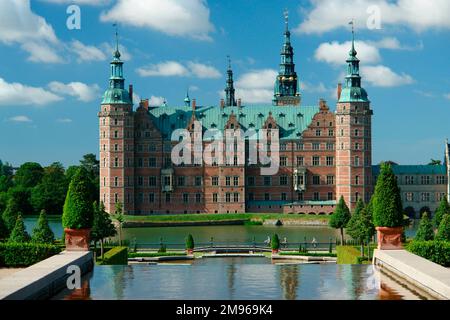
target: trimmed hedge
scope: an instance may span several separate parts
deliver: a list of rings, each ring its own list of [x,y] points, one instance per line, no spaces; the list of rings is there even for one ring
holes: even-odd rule
[[[127,265],[128,263],[128,247],[122,247],[118,246],[120,247],[115,247],[108,251],[104,254],[104,259],[98,261],[98,264],[103,265]]]
[[[58,246],[49,244],[35,243],[15,243],[0,243],[0,267],[26,267],[32,265],[48,258],[61,252],[61,250]]]
[[[406,248],[408,251],[445,267],[450,267],[450,242],[444,241],[413,241],[407,245]]]

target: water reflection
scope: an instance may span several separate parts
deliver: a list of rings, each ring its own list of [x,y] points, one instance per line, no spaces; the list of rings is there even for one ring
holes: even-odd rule
[[[271,263],[270,259],[262,258],[206,258],[197,260],[191,265],[172,264],[115,266],[96,266],[94,272],[85,278],[83,290],[76,292],[64,291],[58,294],[54,299],[185,299],[193,300],[204,299],[271,299],[304,300],[314,299],[323,300],[329,299],[350,300],[378,300],[421,299],[429,298],[420,293],[412,291],[392,279],[375,271],[371,265],[299,264],[280,265]]]

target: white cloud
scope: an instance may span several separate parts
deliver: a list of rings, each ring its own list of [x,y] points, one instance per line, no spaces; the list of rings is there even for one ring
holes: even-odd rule
[[[45,43],[33,42],[30,42],[22,44],[21,48],[26,51],[31,55],[27,59],[32,62],[55,63],[62,63],[65,61],[56,53],[55,49]]]
[[[339,28],[348,27],[348,22],[354,19],[357,27],[363,28],[367,28],[367,20],[371,17],[367,11],[369,7],[376,5],[380,10],[381,27],[388,25],[394,26],[397,25],[409,27],[416,31],[421,31],[432,28],[437,29],[450,29],[450,19],[447,18],[450,11],[450,1],[446,0],[399,0],[395,1],[385,0],[310,0],[313,8],[306,15],[305,19],[294,31],[308,34],[315,33],[319,34]]]
[[[193,62],[192,61],[187,63],[190,70],[193,75],[199,78],[209,78],[214,79],[219,78],[222,76],[220,72],[215,68],[211,66],[199,63]]]
[[[444,94],[444,98],[448,99],[449,101],[450,99],[450,93],[446,93],[448,94]]]
[[[348,58],[351,47],[351,41],[341,43],[334,41],[330,43],[323,43],[319,45],[315,52],[315,59],[320,61],[335,65],[340,65],[345,64],[346,59]],[[356,41],[355,44],[356,51],[358,52],[358,58],[366,63],[376,63],[380,61],[381,57],[378,49],[374,46],[362,41]]]
[[[190,76],[204,79],[209,78],[215,79],[221,77],[221,73],[217,69],[212,66],[190,61],[188,62],[186,66],[179,62],[175,61],[166,61],[157,64],[153,64],[139,68],[136,70],[139,75],[143,77],[159,76],[164,77],[171,77],[175,76],[182,77],[186,77]]]
[[[200,88],[198,86],[194,85],[190,85],[188,90],[190,91],[188,92],[194,92],[199,90]]]
[[[110,0],[39,0],[41,1],[49,3],[58,4],[65,4],[69,5],[71,4],[82,5],[101,6],[109,4],[112,1]]]
[[[243,103],[271,103],[273,96],[273,88],[276,77],[278,73],[276,70],[270,69],[263,69],[259,70],[253,70],[242,75],[236,82],[236,97],[242,99]]]
[[[56,120],[58,123],[71,123],[72,121],[72,119],[68,118],[60,118]]]
[[[152,95],[149,100],[149,105],[152,106],[160,106],[166,101],[164,97],[156,96],[154,96]]]
[[[184,66],[180,63],[175,61],[165,61],[167,62],[162,62],[158,64],[154,64],[144,67],[138,68],[137,71],[139,75],[143,77],[158,76],[168,77],[177,76],[186,76],[189,74],[189,70]]]
[[[404,73],[400,74],[395,73],[388,67],[381,65],[375,66],[364,66],[361,68],[361,72],[363,79],[373,86],[384,87],[392,87],[406,85],[414,83],[414,79],[409,75]]]
[[[20,83],[7,83],[4,79],[0,78],[0,106],[21,105],[36,105],[41,106],[60,101],[63,99],[59,96],[51,92],[39,87],[33,87],[24,85]]]
[[[89,85],[79,82],[72,82],[65,84],[61,82],[54,81],[48,84],[50,90],[55,93],[62,95],[66,95],[70,96],[75,97],[80,101],[84,102],[88,102],[92,101],[96,99],[100,96],[100,89],[97,84]]]
[[[77,40],[75,40],[70,43],[70,50],[76,54],[78,56],[77,61],[79,63],[86,61],[103,61],[107,59],[107,57],[103,50],[101,50],[95,46],[92,46],[86,45],[81,42]]]
[[[12,122],[25,123],[31,123],[32,121],[29,117],[22,115],[18,115],[20,116],[15,116],[8,119],[8,120]]]
[[[0,1],[0,42],[8,45],[19,44],[23,50],[27,51],[30,55],[29,60],[34,62],[55,63],[59,63],[63,61],[58,55],[57,48],[60,44],[51,25],[47,23],[43,17],[37,15],[31,11],[30,0],[22,0],[20,1]]]
[[[104,22],[117,22],[137,27],[141,27],[148,28],[159,31],[172,36],[186,36],[201,40],[211,40],[209,33],[214,31],[214,27],[210,21],[210,12],[205,0],[167,0],[163,1],[157,0],[118,0],[114,7],[107,11],[102,13],[100,19]]]

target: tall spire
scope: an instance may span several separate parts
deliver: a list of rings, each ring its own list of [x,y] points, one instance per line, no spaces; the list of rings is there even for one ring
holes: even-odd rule
[[[357,57],[357,52],[355,48],[355,33],[354,22],[353,20],[348,23],[352,26],[352,42],[348,57],[346,61],[347,63],[347,74],[345,78],[345,85],[343,89],[339,98],[339,102],[369,102],[368,98],[367,93],[364,88],[361,87],[361,77],[359,71],[359,65],[360,61]]]
[[[227,75],[227,79],[225,91],[226,96],[225,99],[225,106],[236,106],[237,104],[235,98],[235,91],[233,77],[233,72],[231,68],[231,60],[229,55],[227,55],[228,63]]]
[[[187,89],[186,94],[186,96],[184,100],[185,106],[189,107],[191,102],[189,95],[189,89]]]
[[[289,13],[286,9],[284,12],[285,29],[284,34],[284,41],[281,52],[281,61],[278,75],[276,81],[274,91],[274,99],[273,101],[275,105],[299,105],[300,103],[299,83],[295,69],[295,65],[293,60],[294,56],[294,51],[291,43],[289,25]]]
[[[105,93],[102,104],[108,104],[112,103],[117,104],[132,104],[129,92],[125,88],[125,81],[123,73],[123,61],[120,59],[121,55],[119,49],[119,36],[117,26],[117,24],[114,24],[115,30],[115,50],[113,53],[113,58],[110,64],[110,68],[111,72],[109,80],[109,89]]]
[[[349,52],[349,56],[347,60],[345,61],[348,63],[348,67],[346,79],[346,87],[361,87],[361,78],[359,74],[359,64],[360,60],[357,57],[357,52],[355,49],[355,37],[354,22],[352,19],[352,21],[348,23],[352,26],[352,46],[350,51]]]

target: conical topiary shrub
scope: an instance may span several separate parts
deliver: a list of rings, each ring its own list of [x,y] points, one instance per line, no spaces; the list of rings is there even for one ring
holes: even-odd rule
[[[447,215],[444,215],[439,226],[435,239],[435,240],[442,241],[446,241],[450,242],[450,214],[445,214]]]
[[[271,242],[272,253],[278,253],[280,248],[280,243],[278,234],[274,234],[272,237]]]
[[[433,227],[432,223],[428,217],[428,213],[424,212],[422,217],[420,221],[418,229],[416,234],[414,240],[419,241],[426,241],[433,240],[434,238],[434,234]]]
[[[45,210],[42,210],[39,217],[36,227],[33,229],[32,236],[32,242],[39,243],[53,243],[54,239],[54,234],[49,225],[47,217],[46,212]]]
[[[329,226],[336,229],[340,229],[341,240],[341,244],[345,243],[344,242],[344,231],[343,231],[346,226],[351,218],[351,214],[349,209],[342,195],[333,213],[330,218],[329,222]]]
[[[188,254],[192,254],[195,246],[193,237],[190,233],[186,238],[185,244],[186,246],[186,250]]]
[[[446,196],[444,196],[441,200],[439,205],[435,212],[433,220],[435,226],[437,229],[440,225],[442,219],[446,214],[450,214],[450,204],[449,204]]]
[[[375,192],[373,196],[372,213],[373,217],[373,221],[377,231],[378,249],[387,250],[402,248],[402,238],[404,221],[403,220],[403,208],[400,194],[400,190],[397,184],[397,179],[390,164],[384,162],[381,167],[375,188]]]
[[[71,180],[65,201],[63,211],[62,222],[66,236],[66,249],[70,251],[85,251],[89,250],[89,239],[90,229],[93,223],[94,210],[92,200],[92,195],[94,191],[87,170],[82,167],[77,170],[77,171]]]
[[[12,231],[8,240],[8,242],[21,243],[28,242],[30,241],[30,237],[26,230],[25,225],[22,218],[22,215],[19,213],[16,223]]]

